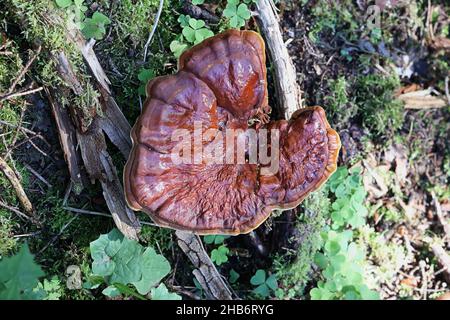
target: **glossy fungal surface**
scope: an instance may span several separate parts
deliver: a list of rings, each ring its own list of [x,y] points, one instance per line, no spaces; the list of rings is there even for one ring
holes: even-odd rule
[[[176,74],[154,78],[147,86],[147,97],[141,114],[132,130],[133,148],[124,170],[124,184],[127,203],[132,209],[145,211],[159,225],[181,230],[188,230],[200,234],[237,234],[250,232],[266,220],[274,209],[288,209],[297,206],[308,194],[322,185],[335,170],[340,144],[339,136],[328,124],[324,110],[320,107],[312,107],[299,110],[289,120],[269,121],[269,115],[264,42],[257,32],[230,30],[205,40],[187,51],[180,57],[179,70]]]

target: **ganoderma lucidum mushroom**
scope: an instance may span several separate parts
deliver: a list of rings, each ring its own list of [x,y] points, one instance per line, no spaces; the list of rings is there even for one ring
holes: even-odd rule
[[[133,210],[146,212],[158,225],[201,234],[238,234],[250,232],[266,220],[273,210],[294,208],[311,192],[320,187],[335,170],[340,146],[339,136],[328,124],[324,110],[320,107],[311,107],[298,110],[289,120],[269,121],[269,113],[264,43],[259,34],[251,31],[229,30],[206,40],[183,53],[179,60],[179,71],[175,74],[155,78],[147,84],[147,97],[142,112],[132,130],[133,148],[124,170],[124,184],[127,203]],[[256,135],[260,147],[265,145],[272,155],[277,151],[278,168],[274,171],[269,170],[267,161],[250,159],[250,144],[237,141],[234,149],[225,144],[227,131],[242,129],[239,134],[248,137],[247,132],[253,129],[252,133],[271,132],[264,142],[260,135]],[[202,127],[197,132],[201,132],[200,148],[225,151],[213,163],[195,155],[195,127],[199,122]],[[186,162],[175,162],[173,156],[174,149],[181,146],[182,152],[177,149],[176,153],[185,157],[186,150],[194,152],[185,158]],[[245,150],[245,162],[236,161],[238,147]],[[194,131],[193,144],[190,134]],[[278,140],[271,140],[276,133]],[[213,149],[218,146],[217,140],[221,145],[219,149]]]

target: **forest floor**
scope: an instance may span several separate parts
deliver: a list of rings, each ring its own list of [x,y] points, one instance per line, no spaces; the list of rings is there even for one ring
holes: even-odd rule
[[[274,214],[251,235],[203,237],[206,248],[218,269],[238,296],[244,299],[266,298],[271,299],[436,299],[450,296],[450,257],[450,121],[450,4],[446,1],[312,1],[302,0],[277,3],[283,37],[295,65],[304,106],[323,105],[332,127],[338,131],[342,144],[338,170],[324,187],[310,196],[297,210]],[[134,123],[145,95],[142,88],[153,77],[176,72],[179,51],[192,45],[187,31],[189,19],[204,20],[206,25],[192,30],[207,29],[216,34],[242,21],[242,28],[258,30],[254,18],[246,15],[240,4],[253,11],[257,1],[192,1],[200,11],[196,11],[184,1],[166,0],[146,58],[142,56],[158,10],[159,0],[90,1],[39,0],[24,6],[20,0],[7,0],[0,6],[0,156],[14,172],[34,208],[34,218],[30,219],[1,165],[0,178],[0,266],[26,242],[46,276],[40,278],[40,284],[49,299],[123,299],[143,298],[129,282],[117,287],[119,294],[105,291],[109,281],[99,280],[93,269],[92,242],[115,228],[98,181],[79,191],[72,185],[46,90],[59,88],[61,80],[55,76],[49,56],[41,46],[38,32],[21,30],[22,18],[32,19],[34,8],[47,8],[79,23],[85,36],[97,38],[94,49],[111,83],[113,95],[129,123]],[[174,231],[154,226],[142,212],[137,215],[143,223],[139,242],[145,247],[152,247],[170,263],[171,271],[163,280],[168,290],[188,299],[204,298],[204,292],[193,276],[191,263],[177,246]],[[67,286],[68,266],[79,266],[83,287],[76,289]],[[107,144],[120,177],[125,161],[116,148]],[[271,64],[268,58],[269,92],[274,92]],[[55,31],[54,43],[60,43],[63,36]],[[19,10],[29,10],[18,19]],[[100,11],[106,19],[93,16]],[[272,93],[269,103],[276,104]],[[0,298],[3,289],[0,275]],[[25,94],[7,97],[17,92]]]

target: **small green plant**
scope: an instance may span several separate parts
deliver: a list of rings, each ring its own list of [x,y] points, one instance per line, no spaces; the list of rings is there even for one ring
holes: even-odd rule
[[[199,43],[215,34],[212,31],[205,27],[205,23],[203,20],[199,20],[192,18],[191,17],[188,21],[188,25],[184,26],[182,32],[183,35],[188,42],[194,44],[194,45]]]
[[[68,21],[73,22],[82,32],[84,36],[88,39],[93,38],[97,40],[101,39],[105,36],[106,30],[106,26],[111,23],[110,19],[105,15],[99,12],[94,12],[91,18],[86,18],[85,13],[88,9],[83,0],[55,0],[55,2],[59,8],[66,10]]]
[[[337,230],[349,226],[356,229],[364,225],[368,212],[367,208],[363,204],[366,197],[366,192],[362,184],[362,179],[359,171],[353,171],[350,176],[346,167],[340,167],[335,173],[328,184],[330,191],[333,192],[336,198],[332,205],[331,219],[332,223],[332,229]]]
[[[329,180],[326,187],[335,200],[331,205],[330,224],[322,231],[321,236],[323,244],[321,251],[316,253],[314,260],[316,264],[321,270],[322,279],[318,281],[317,286],[310,291],[311,299],[317,300],[342,299],[379,299],[378,293],[369,289],[365,281],[366,252],[362,247],[353,241],[354,231],[364,226],[368,211],[364,204],[366,193],[362,185],[362,178],[359,170],[355,169],[351,171],[344,167],[340,167]]]
[[[227,262],[228,260],[229,249],[224,245],[222,245],[217,248],[212,250],[211,255],[211,259],[215,264],[219,266],[220,265]]]
[[[230,27],[235,28],[240,28],[244,26],[246,21],[251,17],[251,13],[246,3],[242,3],[238,0],[228,0],[227,4],[223,12],[223,16],[229,19],[229,23]],[[251,1],[246,2],[250,3]]]
[[[58,278],[54,277],[49,280],[45,279],[42,283],[38,280],[45,275],[45,274],[40,266],[34,261],[34,257],[31,253],[27,244],[23,244],[15,255],[0,259],[0,300],[58,300],[62,294],[61,284]]]
[[[145,96],[146,94],[146,86],[149,81],[155,77],[155,72],[153,71],[155,70],[142,68],[139,73],[138,76],[139,82],[140,80],[140,85],[138,91],[141,96]]]
[[[145,299],[144,295],[150,294],[153,300],[153,295],[157,295],[158,299],[182,299],[177,294],[169,294],[163,283],[156,287],[160,282],[171,270],[169,262],[161,255],[156,253],[154,249],[150,247],[145,248],[136,241],[125,238],[117,229],[113,229],[110,233],[101,235],[97,240],[91,242],[90,246],[91,256],[93,260],[92,267],[92,275],[84,287],[92,289],[96,288],[103,283],[108,286],[101,292],[109,297],[115,297],[121,295],[126,295],[133,296],[139,299]],[[137,293],[127,285],[132,284],[137,291]]]
[[[85,19],[85,12],[87,11],[88,7],[84,4],[84,0],[55,0],[57,6],[61,8],[66,10],[68,16],[68,20],[73,22],[80,30],[83,29],[83,22]]]
[[[276,292],[274,291],[278,289],[278,284],[277,279],[275,274],[273,274],[268,277],[267,278],[266,271],[262,269],[260,269],[256,271],[256,272],[252,277],[250,281],[251,284],[257,287],[252,291],[257,295],[266,298],[270,296],[271,295],[271,291]]]
[[[97,40],[101,40],[105,36],[106,30],[106,26],[111,23],[110,19],[105,15],[99,12],[94,12],[91,18],[86,18],[83,25],[82,30],[83,35],[88,39],[93,38]]]
[[[205,22],[202,20],[192,18],[188,15],[183,15],[183,14],[178,17],[178,21],[182,29],[182,34],[170,43],[170,49],[173,54],[177,58],[188,48],[192,45],[198,44],[205,39],[214,35],[212,31],[207,28]]]
[[[205,244],[211,244],[220,245],[220,246],[212,250],[211,254],[211,258],[214,263],[219,266],[220,265],[227,262],[228,258],[229,250],[224,243],[225,239],[229,238],[229,236],[219,235],[208,235],[203,238],[205,239],[204,240]]]

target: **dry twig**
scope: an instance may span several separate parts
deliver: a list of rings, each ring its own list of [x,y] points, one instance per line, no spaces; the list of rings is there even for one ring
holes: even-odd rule
[[[34,217],[33,207],[22,186],[21,183],[14,172],[5,160],[0,156],[0,171],[2,171],[6,177],[10,182],[18,198],[21,205],[25,211],[29,218]]]

